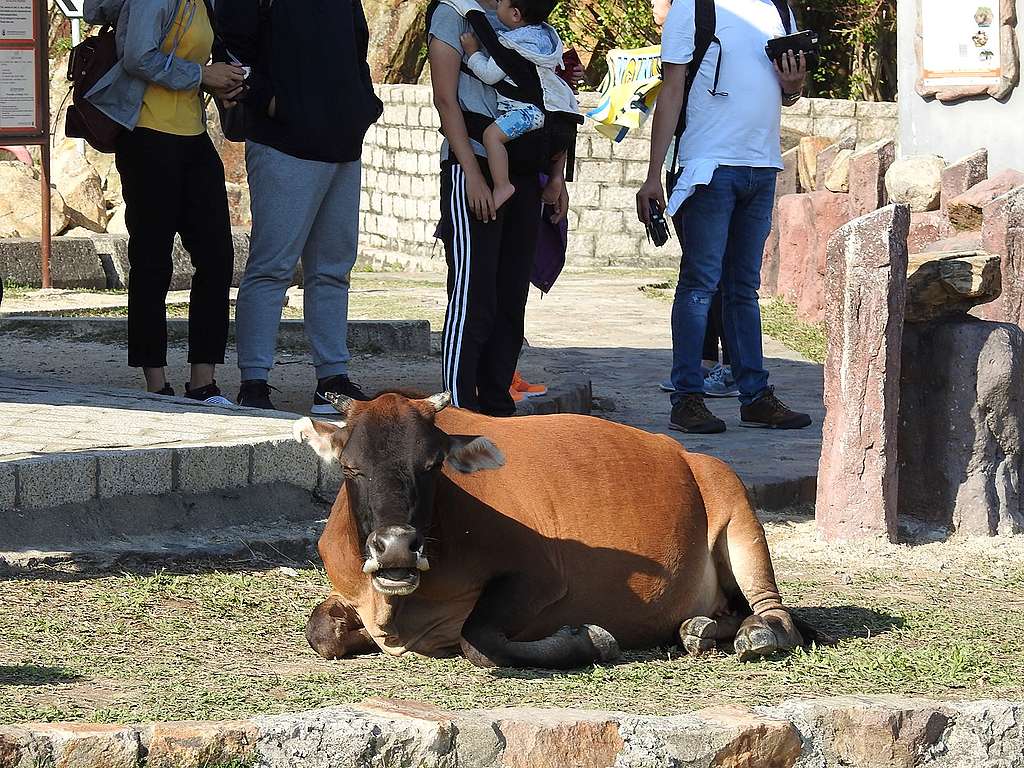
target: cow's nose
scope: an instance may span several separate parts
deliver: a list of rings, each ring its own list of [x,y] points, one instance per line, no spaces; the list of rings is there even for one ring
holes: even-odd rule
[[[417,566],[418,553],[422,550],[423,540],[415,528],[408,526],[400,526],[394,525],[380,528],[372,532],[368,538],[367,544],[370,555],[376,562],[377,566],[382,569],[397,568],[413,568]]]

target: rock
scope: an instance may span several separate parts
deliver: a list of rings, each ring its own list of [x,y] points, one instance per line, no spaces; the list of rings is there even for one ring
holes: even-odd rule
[[[1019,187],[989,203],[983,210],[982,247],[986,252],[1001,255],[1002,294],[1000,298],[973,311],[980,318],[1011,323],[1024,327],[1024,188]]]
[[[567,709],[562,710],[532,709],[514,709],[498,712],[492,727],[504,743],[501,761],[502,768],[561,768],[568,765],[577,768],[603,768],[614,764],[623,747],[623,737],[619,734],[618,721],[608,714]]]
[[[849,181],[850,161],[854,153],[854,149],[842,149],[836,155],[830,166],[828,171],[823,180],[824,189],[836,193],[849,191]]]
[[[855,766],[859,768],[912,768],[927,764],[944,752],[943,737],[954,720],[954,712],[944,704],[923,699],[905,699],[893,696],[848,696],[824,699],[788,702],[772,710],[795,723],[805,741],[804,758],[801,765],[814,766]]]
[[[369,44],[369,59],[373,83],[416,83],[423,70],[426,57],[426,42],[425,5],[420,3],[410,3],[403,0],[366,0],[363,5],[365,14],[371,34]]]
[[[256,745],[259,765],[265,768],[338,768],[342,766],[377,765],[383,767],[443,766],[454,764],[455,733],[451,723],[398,713],[374,713],[350,707],[334,707],[292,714],[258,717],[251,720],[258,730]]]
[[[223,164],[226,184],[247,184],[247,175],[245,161],[245,142],[234,142],[224,138],[221,126],[219,112],[214,106],[207,110],[208,117],[207,128],[212,141],[220,156]]]
[[[908,252],[912,254],[928,250],[934,243],[946,239],[955,233],[946,216],[939,211],[911,213],[910,229],[908,235]]]
[[[950,315],[964,315],[973,307],[995,300],[1001,293],[1000,258],[982,251],[919,254],[909,257],[905,322],[923,322]]]
[[[55,151],[52,165],[53,179],[69,210],[69,214],[72,225],[100,233],[105,232],[108,219],[107,207],[100,175],[77,150],[74,140],[65,140]]]
[[[614,765],[618,768],[649,768],[653,766],[718,766],[732,768],[792,768],[800,757],[802,744],[798,731],[792,724],[783,719],[769,715],[757,714],[743,707],[730,706],[703,710],[690,714],[659,718],[623,717],[619,730],[625,747]]]
[[[799,156],[798,169],[800,186],[803,191],[808,192],[816,190],[816,183],[817,163],[819,154],[834,143],[831,139],[821,136],[805,136],[800,139],[798,147]]]
[[[907,257],[906,242],[911,212],[906,205],[892,205],[842,226],[829,241],[825,284],[828,349],[824,373],[826,415],[818,477],[816,517],[819,532],[830,541],[882,538],[895,542],[897,501],[897,428],[898,424],[900,357],[906,292]]]
[[[981,232],[976,232],[955,234],[930,243],[919,252],[924,253],[938,253],[958,251],[972,251],[983,250]],[[933,213],[920,215],[937,215]]]
[[[907,204],[913,212],[933,211],[940,209],[941,177],[946,162],[940,157],[931,155],[919,155],[895,161],[885,175],[885,183],[889,201],[893,203]]]
[[[850,195],[850,213],[853,218],[871,213],[888,203],[885,186],[885,175],[895,159],[895,141],[888,139],[870,145],[856,151],[850,159],[848,186]]]
[[[782,156],[783,164],[783,169],[777,176],[775,193],[776,199],[788,194],[794,194],[800,192],[799,179],[799,148],[795,147],[784,152]]]
[[[947,211],[949,203],[952,199],[962,194],[972,187],[986,179],[988,175],[988,153],[986,149],[980,149],[970,155],[945,168],[941,176],[941,193],[940,208],[943,212]]]
[[[1014,170],[1006,170],[992,178],[978,183],[962,194],[958,195],[949,202],[948,213],[950,221],[956,229],[963,231],[981,230],[983,208],[997,198],[1024,184],[1024,173]]]
[[[125,218],[125,205],[122,203],[109,214],[106,232],[113,235],[127,235],[128,233]]]
[[[839,154],[845,150],[854,150],[856,145],[855,137],[844,137],[837,142],[829,146],[817,155],[815,167],[815,190],[825,190],[825,180],[831,170],[832,166]]]
[[[251,220],[250,195],[248,185],[228,182],[226,186],[231,225],[235,227],[251,227]]]
[[[850,220],[848,196],[825,191],[784,196],[778,203],[778,222],[779,252],[776,293],[796,305],[800,319],[817,322],[823,318],[825,294],[826,252],[829,235]]]
[[[1024,532],[1021,489],[1023,452],[1021,428],[1024,405],[1024,334],[1018,326],[969,318],[950,318],[931,324],[907,324],[904,334],[899,435],[900,478],[899,513],[904,522],[965,536],[1011,535]]]
[[[50,275],[53,288],[80,289],[104,289],[108,287],[107,278],[92,238],[55,237],[51,244]],[[40,288],[42,282],[39,240],[30,240],[19,238],[0,238],[0,275],[16,284]]]
[[[39,174],[33,169],[17,161],[0,161],[0,238],[8,237],[39,238],[41,234],[41,196]],[[64,200],[56,189],[51,189],[51,232],[54,236],[64,231],[69,223],[69,212]]]
[[[138,733],[133,728],[117,725],[109,725],[66,723],[52,724],[34,724],[33,728],[37,736],[49,740],[51,761],[46,764],[56,768],[137,768],[141,760],[141,751]]]
[[[1019,766],[1024,752],[1024,705],[1018,702],[985,700],[973,702],[964,702],[957,705],[957,715],[946,734],[945,743],[947,754],[965,766]]]
[[[249,722],[178,722],[156,723],[141,731],[141,741],[146,750],[146,768],[178,768],[209,765],[225,765],[232,761],[243,763],[252,758],[255,750],[256,730]]]

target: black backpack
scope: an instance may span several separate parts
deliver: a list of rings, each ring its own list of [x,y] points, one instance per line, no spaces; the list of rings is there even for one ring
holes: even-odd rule
[[[721,71],[722,55],[721,43],[716,34],[717,22],[715,0],[695,0],[695,25],[694,54],[688,69],[683,104],[676,126],[672,165],[670,173],[675,174],[677,169],[679,141],[685,131],[688,101],[695,79],[712,44],[718,45],[718,56],[714,81],[710,93],[714,95],[728,96],[728,94],[718,90],[719,79]],[[780,16],[787,35],[793,33],[791,11],[787,0],[772,0]]]
[[[564,151],[567,155],[565,179],[573,181],[576,137],[578,129],[584,120],[581,114],[547,110],[536,66],[517,52],[502,45],[498,39],[497,34],[482,11],[468,11],[465,16],[480,44],[516,85],[504,80],[492,86],[504,97],[536,106],[545,114],[544,128],[529,132],[505,145],[509,156],[509,165],[524,173],[549,171],[551,160]],[[491,116],[463,111],[468,135],[472,139],[482,143],[483,132],[495,120]],[[429,32],[432,17],[441,0],[431,0],[426,13],[426,27]],[[477,78],[463,61],[460,69],[469,76]]]
[[[114,153],[117,139],[125,128],[87,101],[85,96],[95,85],[118,61],[114,29],[107,24],[95,35],[88,36],[71,50],[66,77],[71,83],[71,102],[65,114],[65,136],[83,139],[96,150],[103,153]]]

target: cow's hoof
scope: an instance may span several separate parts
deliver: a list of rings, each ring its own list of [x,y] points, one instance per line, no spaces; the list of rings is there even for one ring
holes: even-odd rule
[[[718,624],[715,620],[707,617],[694,617],[684,622],[680,628],[679,633],[680,640],[687,653],[691,655],[701,655],[717,649]]]
[[[620,657],[621,651],[616,639],[607,631],[596,625],[587,624],[582,627],[587,634],[591,642],[598,653],[600,662],[610,662]]]
[[[741,661],[749,661],[772,654],[779,650],[777,639],[772,629],[762,623],[744,624],[739,630],[734,641],[734,650]]]

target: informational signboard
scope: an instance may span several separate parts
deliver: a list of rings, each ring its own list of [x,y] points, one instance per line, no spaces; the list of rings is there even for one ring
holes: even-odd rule
[[[918,0],[918,16],[917,53],[919,66],[918,91],[922,96],[935,96],[946,102],[969,96],[986,94],[1001,98],[1009,94],[1018,81],[1018,50],[1014,26],[1016,22],[1015,0]]]
[[[46,10],[44,0],[3,0],[0,10],[0,141],[6,144],[39,143],[45,139],[47,132],[45,113],[47,55],[45,26]]]

